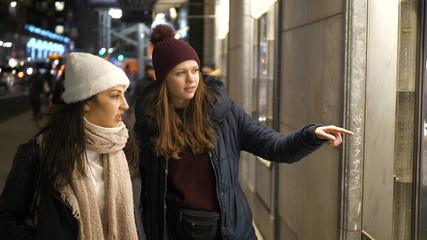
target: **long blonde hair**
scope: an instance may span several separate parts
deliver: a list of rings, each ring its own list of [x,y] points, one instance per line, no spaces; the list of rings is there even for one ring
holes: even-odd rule
[[[159,135],[155,143],[154,149],[157,156],[164,155],[170,158],[179,159],[178,153],[182,151],[185,146],[188,146],[194,154],[206,152],[213,149],[216,138],[213,119],[208,114],[209,107],[212,107],[216,98],[212,90],[204,82],[199,72],[199,84],[194,96],[184,110],[183,118],[182,120],[176,112],[173,104],[168,95],[166,80],[162,81],[157,89],[148,94],[144,101],[147,108],[147,115],[153,119],[157,125]]]

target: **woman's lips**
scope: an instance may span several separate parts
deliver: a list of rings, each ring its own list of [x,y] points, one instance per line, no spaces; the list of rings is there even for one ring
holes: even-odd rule
[[[195,87],[187,87],[189,88],[185,88],[183,89],[187,92],[193,92],[195,89]]]

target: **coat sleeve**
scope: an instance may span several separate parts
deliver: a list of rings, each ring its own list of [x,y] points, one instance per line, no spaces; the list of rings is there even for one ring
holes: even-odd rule
[[[35,239],[35,231],[29,226],[24,223],[25,219],[28,214],[35,190],[35,167],[33,159],[31,159],[30,149],[28,147],[29,144],[24,145],[20,145],[14,158],[12,167],[7,177],[3,191],[0,197],[0,239]]]
[[[286,136],[272,129],[267,127],[261,123],[256,121],[237,105],[233,103],[232,110],[237,120],[241,149],[268,160],[278,162],[292,163],[298,161],[309,154],[321,147],[323,143],[328,142],[325,140],[320,140],[315,136],[314,131],[317,127],[322,125],[316,124],[310,124],[301,128]]]

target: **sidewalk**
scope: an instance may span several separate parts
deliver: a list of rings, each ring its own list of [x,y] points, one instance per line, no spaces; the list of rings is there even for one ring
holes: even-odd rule
[[[3,190],[4,184],[9,171],[12,165],[13,159],[17,149],[18,145],[26,142],[37,132],[37,128],[31,119],[32,119],[32,114],[31,110],[23,113],[5,121],[0,124],[0,188],[0,192]]]

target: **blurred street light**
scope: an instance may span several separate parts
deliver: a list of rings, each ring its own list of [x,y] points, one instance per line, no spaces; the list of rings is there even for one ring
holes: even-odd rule
[[[55,33],[59,34],[63,34],[64,32],[64,26],[62,25],[56,25],[55,28]]]
[[[55,10],[58,11],[63,11],[64,9],[64,2],[62,1],[59,1],[55,2]]]
[[[99,51],[99,55],[101,56],[105,54],[106,50],[105,48],[101,48]]]
[[[8,64],[11,68],[13,68],[17,66],[18,65],[18,61],[14,58],[10,58],[12,59],[9,59]]]
[[[120,19],[122,16],[122,10],[120,9],[115,9],[111,8],[108,12],[109,15],[114,19]]]
[[[177,14],[176,9],[172,7],[172,8],[169,9],[169,11],[171,19],[173,19],[173,20],[177,18]]]

